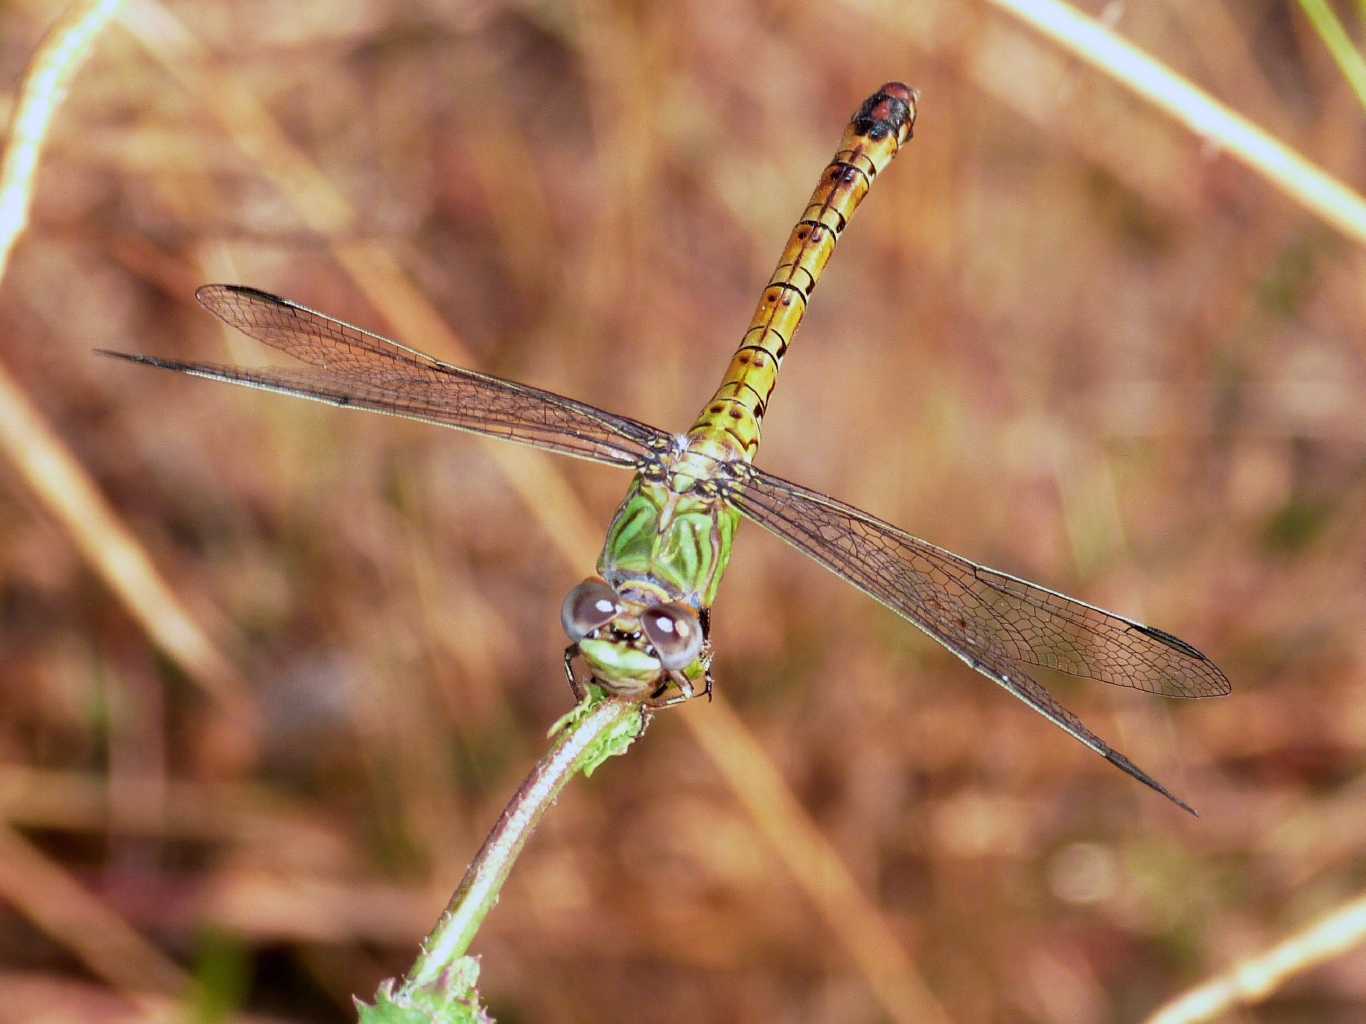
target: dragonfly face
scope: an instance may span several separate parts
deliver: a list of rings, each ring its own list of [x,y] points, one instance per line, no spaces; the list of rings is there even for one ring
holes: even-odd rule
[[[590,577],[569,592],[561,609],[562,624],[571,641],[568,658],[577,653],[589,664],[594,680],[616,695],[658,701],[673,682],[683,700],[694,693],[693,681],[706,676],[710,653],[700,615],[685,604],[660,600],[668,595],[656,587],[637,585],[620,593],[599,577]]]

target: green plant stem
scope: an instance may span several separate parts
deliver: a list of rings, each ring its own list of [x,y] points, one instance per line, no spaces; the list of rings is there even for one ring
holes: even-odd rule
[[[1366,107],[1366,60],[1355,48],[1349,35],[1326,0],[1300,0],[1300,6],[1362,104]]]
[[[433,930],[423,942],[421,952],[403,982],[402,991],[411,991],[433,985],[447,968],[466,952],[485,917],[496,902],[514,862],[537,824],[569,779],[582,768],[590,772],[604,758],[625,748],[604,750],[604,744],[613,744],[615,736],[628,742],[638,734],[642,711],[639,704],[609,699],[585,707],[567,717],[549,750],[537,763],[502,812]]]
[[[1058,44],[1066,52],[1098,69],[1118,82],[1267,179],[1275,187],[1358,242],[1366,242],[1366,201],[1346,184],[1334,178],[1172,70],[1097,21],[1061,0],[988,0],[991,4],[1007,12]]]

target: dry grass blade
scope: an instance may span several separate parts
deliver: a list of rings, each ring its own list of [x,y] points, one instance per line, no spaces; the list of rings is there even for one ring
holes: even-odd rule
[[[1350,188],[1221,103],[1181,75],[1061,0],[990,0],[994,4],[1028,24],[1072,54],[1127,87],[1267,179],[1276,188],[1361,244],[1366,242],[1366,201]]]
[[[0,991],[5,992],[7,1020],[30,1022],[42,1021],[51,1023],[73,1021],[89,1024],[183,1024],[186,1018],[183,1003],[178,999],[143,995],[134,1004],[94,982],[72,982],[39,972],[0,971]],[[285,1024],[281,1016],[238,1012],[231,1016],[232,1024]]]
[[[120,916],[59,869],[50,859],[6,825],[0,822],[0,893],[6,902],[22,910],[27,917],[72,952],[95,974],[140,1002],[141,993],[177,994],[189,988],[189,978],[170,960],[148,942]]]
[[[809,818],[766,753],[723,699],[716,699],[705,716],[683,716],[700,747],[719,768],[773,850],[782,859],[792,877],[805,889],[830,929],[854,959],[888,1016],[893,1020],[923,1024],[940,1024],[950,1019],[920,977],[896,933],[868,899],[836,851]]]
[[[1366,896],[1360,896],[1262,953],[1243,960],[1228,971],[1205,982],[1161,1008],[1147,1019],[1147,1024],[1192,1024],[1222,1018],[1236,1008],[1261,1002],[1296,976],[1326,961],[1342,955],[1366,941]]]
[[[119,6],[118,0],[100,0],[74,6],[48,33],[33,57],[24,78],[0,169],[0,281],[4,278],[11,250],[27,226],[35,178],[50,125],[70,83],[89,55],[93,43]]]
[[[80,467],[6,372],[0,371],[0,445],[47,507],[64,524],[87,559],[135,615],[156,643],[215,695],[236,708],[242,695],[231,669],[170,592],[146,556]],[[40,851],[7,826],[0,826],[0,886],[7,900],[71,951],[96,973],[151,1012],[165,1000],[142,996],[143,992],[179,993],[189,985],[183,973],[121,918],[82,889]],[[34,55],[24,80],[0,171],[0,280],[8,265],[9,256],[26,225],[45,140],[65,91],[118,5],[112,1],[79,5],[52,28]]]
[[[6,372],[0,369],[0,445],[47,507],[61,521],[91,565],[119,596],[158,646],[187,670],[200,685],[239,713],[244,709],[244,688],[233,669],[170,590],[146,554],[94,486],[88,476]],[[69,84],[119,4],[105,1],[77,6],[50,31],[35,54],[23,83],[0,174],[0,281],[4,275],[10,253],[26,223],[44,143],[53,118]]]
[[[69,533],[87,561],[118,596],[154,643],[232,714],[247,715],[248,704],[244,682],[162,578],[149,556],[101,495],[89,477],[7,373],[0,369],[0,445],[38,496]]]

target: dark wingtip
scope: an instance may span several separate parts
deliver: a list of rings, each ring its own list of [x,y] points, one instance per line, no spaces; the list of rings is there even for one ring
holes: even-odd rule
[[[113,358],[135,363],[144,363],[149,361],[149,357],[119,351],[100,348],[96,348],[92,350],[96,355],[104,357]]]
[[[1164,789],[1160,791],[1179,807],[1187,812],[1196,819],[1200,818],[1198,811],[1193,807],[1180,798],[1170,792]]]
[[[136,354],[98,348],[93,350],[95,354],[109,358],[113,358],[140,365],[169,370],[183,371],[187,364],[174,360],[169,360],[141,354]]]
[[[212,309],[212,304],[218,294],[227,293],[250,296],[259,299],[274,303],[283,303],[287,302],[278,296],[260,289],[245,285],[221,283],[210,283],[199,286],[195,292],[196,299],[207,308]]]
[[[1144,782],[1179,807],[1198,819],[1200,816],[1195,808],[1160,784],[1148,778],[1143,778],[1139,780]]]
[[[1147,778],[1139,780],[1144,782],[1179,807],[1187,812],[1198,820],[1200,816],[1195,808],[1163,786]]]
[[[1135,624],[1132,628],[1196,660],[1203,661],[1210,660],[1202,652],[1189,643],[1170,633],[1160,629],[1142,624]]]
[[[1192,660],[1203,663],[1206,669],[1204,676],[1208,683],[1208,688],[1203,692],[1189,694],[1196,697],[1209,696],[1225,696],[1230,694],[1232,689],[1230,681],[1220,668],[1204,653],[1186,641],[1164,630],[1135,622],[1129,622],[1129,629],[1146,636]]]
[[[1105,759],[1132,777],[1160,794],[1196,818],[1201,817],[1194,808],[1172,792],[1154,778],[1145,772],[1123,755],[1111,748],[1103,752]]]

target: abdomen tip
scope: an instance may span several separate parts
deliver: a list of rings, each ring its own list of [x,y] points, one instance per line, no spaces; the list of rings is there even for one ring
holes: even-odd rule
[[[910,104],[919,97],[917,91],[898,81],[889,81],[880,87],[879,92],[897,99],[905,103]]]

